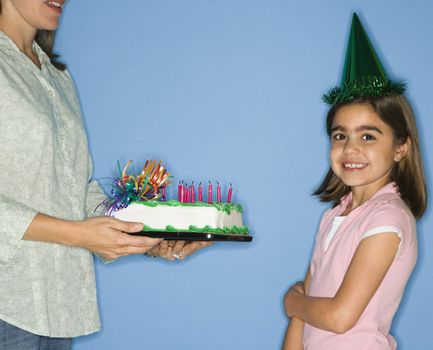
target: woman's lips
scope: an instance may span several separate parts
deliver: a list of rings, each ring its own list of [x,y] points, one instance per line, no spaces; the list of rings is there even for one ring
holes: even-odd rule
[[[64,2],[56,1],[49,1],[45,3],[48,7],[57,13],[60,14],[62,13],[62,9]]]

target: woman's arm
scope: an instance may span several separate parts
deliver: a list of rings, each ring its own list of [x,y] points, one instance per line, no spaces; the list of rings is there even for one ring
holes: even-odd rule
[[[133,236],[126,234],[139,231],[143,228],[143,224],[139,223],[124,222],[110,217],[98,217],[92,218],[82,221],[68,221],[55,218],[44,214],[38,213],[28,227],[23,237],[24,240],[51,242],[65,245],[85,248],[99,255],[108,260],[113,260],[125,255],[134,254],[142,254],[148,251],[156,245],[160,243],[161,239],[156,239],[145,237]]]
[[[299,319],[295,317],[292,317],[286,332],[282,348],[282,350],[303,350],[302,340],[303,334],[304,322]],[[311,275],[310,268],[308,268],[308,271],[304,281],[303,292],[303,294],[308,294],[311,279]]]
[[[154,239],[143,236],[133,236],[126,234],[140,231],[143,227],[142,223],[125,222],[109,217],[98,217],[92,218],[82,221],[68,221],[62,220],[43,214],[38,213],[35,217],[22,238],[26,240],[50,242],[71,246],[75,246],[85,248],[97,254],[104,259],[110,261],[126,255],[148,253],[168,260],[183,259],[199,250],[212,244],[211,242],[195,242],[187,243],[183,241],[167,241],[159,239]]]
[[[293,286],[285,296],[285,309],[288,316],[297,318],[317,328],[338,333],[344,333],[354,326],[383,280],[397,253],[400,239],[394,232],[379,234],[365,238],[361,241],[354,255],[341,285],[335,296],[330,298],[311,297],[298,292]]]

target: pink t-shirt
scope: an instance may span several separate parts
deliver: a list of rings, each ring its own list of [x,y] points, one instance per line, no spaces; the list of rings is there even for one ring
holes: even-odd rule
[[[354,254],[361,240],[367,236],[382,232],[394,232],[401,237],[399,251],[381,284],[364,311],[355,326],[344,334],[338,334],[313,327],[305,323],[303,339],[304,350],[387,350],[396,349],[396,342],[389,332],[394,315],[400,303],[406,285],[417,259],[417,249],[416,226],[414,217],[400,196],[394,183],[390,183],[382,188],[370,199],[362,205],[351,212],[340,225],[326,249],[326,240],[333,223],[335,217],[341,215],[350,203],[352,198],[351,193],[344,197],[339,205],[325,212],[322,218],[317,236],[311,264],[311,283],[308,295],[318,297],[334,297],[340,286]]]

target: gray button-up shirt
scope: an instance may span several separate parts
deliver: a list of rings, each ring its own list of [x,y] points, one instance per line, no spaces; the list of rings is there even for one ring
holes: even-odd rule
[[[42,65],[41,70],[26,56],[17,47],[4,33],[0,32],[0,319],[35,334],[54,337],[72,337],[92,333],[100,328],[97,304],[92,254],[85,249],[69,247],[52,243],[34,242],[21,239],[37,212],[67,220],[82,220],[93,214],[93,210],[105,197],[98,184],[90,180],[92,169],[85,132],[82,124],[80,108],[73,82],[68,72],[57,70],[50,62],[49,58],[35,42],[33,47]]]

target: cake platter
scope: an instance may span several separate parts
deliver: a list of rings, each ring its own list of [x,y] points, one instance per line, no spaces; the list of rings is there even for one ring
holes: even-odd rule
[[[186,232],[152,231],[141,231],[134,233],[130,233],[131,235],[138,236],[146,236],[152,238],[162,238],[166,240],[173,240],[196,241],[201,241],[242,242],[251,242],[253,239],[253,237],[249,235],[227,234],[220,234],[204,232]]]

